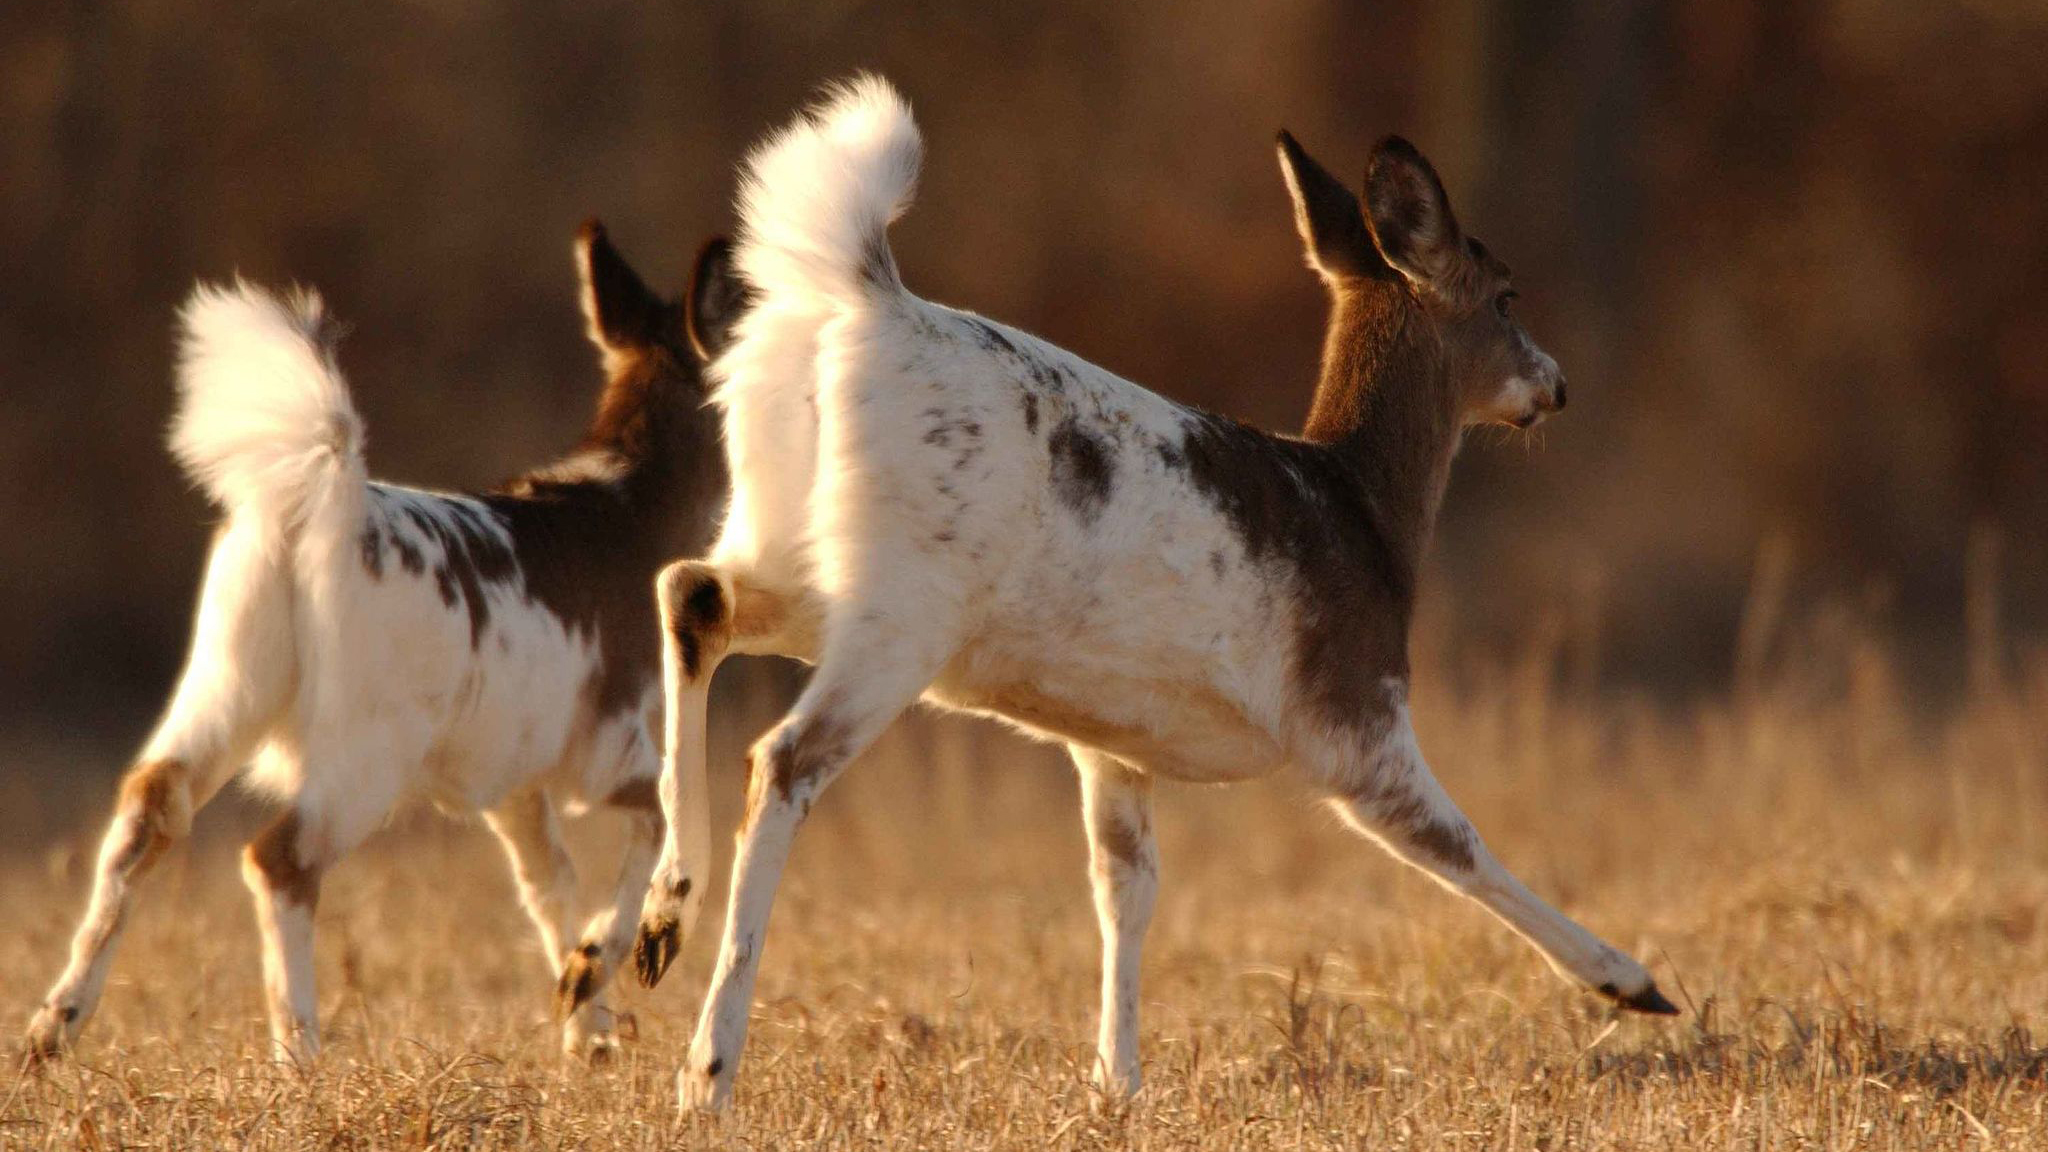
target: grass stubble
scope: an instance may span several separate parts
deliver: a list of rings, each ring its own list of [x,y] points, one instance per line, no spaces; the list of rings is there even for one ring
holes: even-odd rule
[[[672,1085],[710,965],[718,900],[660,989],[614,986],[630,1039],[610,1065],[588,1069],[558,1056],[545,967],[487,834],[426,815],[400,820],[329,878],[319,912],[319,975],[327,1054],[308,1070],[273,1062],[262,1030],[256,945],[232,853],[260,816],[246,801],[202,818],[202,834],[167,858],[132,919],[103,1005],[73,1059],[0,1080],[0,1148],[888,1147],[893,1148],[2045,1148],[2048,1130],[2048,675],[2033,675],[1934,718],[1916,714],[1882,661],[1871,659],[1811,692],[1789,685],[1678,710],[1557,688],[1545,667],[1431,679],[1415,704],[1426,754],[1500,856],[1537,891],[1652,967],[1685,1014],[1674,1021],[1623,1015],[1558,980],[1504,927],[1346,832],[1289,783],[1161,789],[1163,887],[1145,958],[1142,1097],[1112,1104],[1088,1087],[1099,957],[1071,776],[1056,753],[967,720],[915,717],[899,724],[821,803],[798,842],[767,945],[735,1110],[721,1119],[677,1114]],[[107,765],[50,764],[41,780],[88,779],[65,829],[14,826],[0,855],[0,1024],[17,1035],[56,968],[83,895]],[[738,751],[773,703],[729,694],[713,777],[720,827],[738,818]],[[593,908],[615,862],[605,816],[576,826],[576,854]]]

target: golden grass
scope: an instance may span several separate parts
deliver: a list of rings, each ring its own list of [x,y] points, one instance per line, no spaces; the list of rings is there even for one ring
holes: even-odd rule
[[[1575,702],[1534,675],[1427,685],[1416,708],[1426,751],[1501,856],[1542,894],[1651,965],[1688,1014],[1675,1022],[1622,1016],[1559,981],[1505,928],[1347,835],[1289,784],[1165,790],[1160,805],[1164,886],[1146,960],[1143,1049],[1149,1087],[1130,1107],[1105,1106],[1089,1089],[1097,952],[1072,786],[1057,757],[981,725],[919,718],[902,724],[821,803],[800,841],[770,934],[735,1112],[721,1120],[676,1115],[671,1083],[708,970],[711,916],[660,990],[621,992],[639,1035],[609,1068],[568,1067],[557,1057],[544,968],[487,835],[425,817],[377,839],[330,880],[320,914],[320,972],[328,1054],[307,1073],[269,1063],[261,1031],[255,940],[231,859],[237,814],[207,816],[213,832],[170,857],[131,926],[106,1000],[74,1060],[0,1083],[0,1146],[15,1148],[802,1147],[2043,1148],[2048,1133],[2048,690],[2013,693],[1938,721],[1911,721],[1886,677],[1852,676],[1839,693],[1750,692],[1748,703],[1669,714],[1623,701]],[[85,829],[44,859],[18,852],[0,874],[0,967],[9,977],[0,1025],[19,1030],[56,966],[82,894]],[[593,817],[577,834],[588,892],[608,883],[607,822]],[[719,748],[719,821],[735,818],[735,734]],[[759,702],[731,707],[735,731],[766,719]]]

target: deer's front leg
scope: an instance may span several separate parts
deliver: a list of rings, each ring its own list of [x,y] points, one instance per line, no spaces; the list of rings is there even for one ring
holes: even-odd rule
[[[1646,968],[1542,901],[1492,856],[1467,818],[1443,789],[1421,756],[1405,704],[1405,685],[1389,681],[1383,725],[1350,754],[1330,756],[1317,775],[1330,792],[1330,803],[1348,824],[1451,889],[1479,902],[1536,947],[1553,969],[1627,1008],[1655,1014],[1676,1014],[1677,1009],[1659,992]]]

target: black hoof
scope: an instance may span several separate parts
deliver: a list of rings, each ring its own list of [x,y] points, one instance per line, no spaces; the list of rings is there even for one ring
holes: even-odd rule
[[[1680,1009],[1666,998],[1653,983],[1633,995],[1622,996],[1613,985],[1604,985],[1598,990],[1622,1007],[1642,1013],[1669,1016],[1680,1015]]]
[[[653,989],[661,980],[680,950],[681,938],[680,926],[675,920],[661,919],[643,921],[635,955],[636,974],[641,986]]]

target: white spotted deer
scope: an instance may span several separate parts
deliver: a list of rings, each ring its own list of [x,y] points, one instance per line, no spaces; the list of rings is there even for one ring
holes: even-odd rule
[[[252,760],[246,782],[287,809],[246,848],[242,871],[258,911],[270,1031],[281,1054],[306,1061],[320,1050],[313,968],[313,916],[323,874],[408,799],[482,815],[509,855],[522,900],[557,976],[565,1052],[600,1058],[615,1045],[603,988],[632,945],[635,918],[662,840],[652,713],[660,706],[657,626],[649,585],[664,558],[710,542],[727,490],[716,412],[707,407],[702,365],[723,342],[745,298],[722,240],[705,247],[683,305],[652,294],[593,220],[576,243],[583,309],[607,377],[594,421],[572,454],[480,495],[439,493],[372,481],[365,474],[362,427],[334,358],[332,325],[311,293],[280,299],[248,285],[199,288],[185,307],[173,454],[226,515],[211,548],[187,662],[167,711],[124,781],[98,857],[92,894],[65,968],[28,1027],[29,1056],[44,1059],[70,1046],[96,1007],[138,883],[208,801]],[[556,814],[602,804],[630,818],[616,894],[579,932],[572,906],[577,887]]]
[[[1334,301],[1312,411],[1300,436],[1275,435],[1171,402],[1021,331],[915,297],[901,283],[885,229],[909,205],[922,142],[905,105],[882,80],[862,77],[759,147],[743,175],[737,263],[757,298],[713,372],[727,422],[734,505],[708,560],[676,563],[660,575],[670,719],[662,796],[671,829],[643,914],[638,960],[642,982],[658,981],[679,946],[702,817],[705,691],[719,660],[732,653],[774,653],[813,661],[816,671],[789,714],[753,746],[728,913],[714,974],[678,1084],[683,1105],[720,1109],[730,1101],[773,894],[797,829],[823,790],[913,700],[991,716],[1070,748],[1079,775],[1104,952],[1097,1080],[1114,1093],[1138,1088],[1138,962],[1158,883],[1150,799],[1153,780],[1235,782],[1291,765],[1358,831],[1498,915],[1564,975],[1633,1010],[1674,1013],[1645,968],[1542,902],[1494,857],[1428,769],[1409,723],[1407,639],[1419,568],[1463,429],[1487,422],[1526,427],[1564,406],[1564,377],[1513,318],[1507,268],[1459,229],[1434,170],[1410,144],[1390,137],[1375,148],[1361,201],[1282,133],[1279,156],[1309,259]]]

